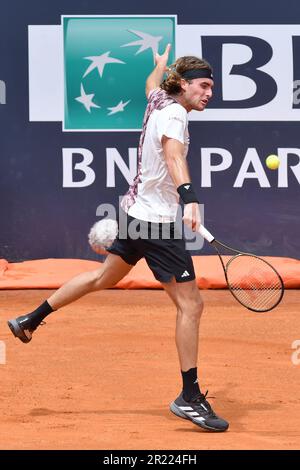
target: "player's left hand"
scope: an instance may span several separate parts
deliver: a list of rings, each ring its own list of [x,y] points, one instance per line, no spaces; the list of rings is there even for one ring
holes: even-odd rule
[[[194,202],[195,203],[190,203],[185,205],[184,207],[184,211],[183,222],[193,231],[198,231],[200,227],[201,221],[201,216],[198,203]]]
[[[167,70],[167,68],[166,66],[168,61],[170,49],[171,49],[171,43],[167,44],[166,48],[163,54],[161,55],[160,56],[157,52],[155,56],[155,61],[156,65],[160,66],[166,70]]]

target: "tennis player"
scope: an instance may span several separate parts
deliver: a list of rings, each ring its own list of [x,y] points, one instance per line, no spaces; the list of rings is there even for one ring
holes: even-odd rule
[[[193,263],[190,253],[186,251],[184,238],[177,230],[175,222],[180,196],[184,206],[183,222],[194,231],[198,230],[200,223],[199,202],[193,188],[186,160],[189,142],[188,125],[188,113],[193,110],[203,111],[212,96],[213,80],[211,67],[205,60],[192,56],[183,56],[167,69],[170,46],[169,44],[162,55],[156,55],[156,65],[146,82],[146,95],[148,100],[138,152],[138,174],[120,204],[127,217],[127,236],[118,236],[109,249],[109,254],[100,269],[83,273],[68,281],[34,311],[8,321],[11,332],[25,344],[32,340],[32,334],[48,315],[90,292],[112,287],[125,276],[143,256],[156,279],[160,281],[177,308],[176,333],[176,342],[183,383],[182,391],[176,400],[171,403],[170,408],[175,415],[191,421],[202,428],[218,432],[226,431],[229,425],[226,421],[216,415],[199,386],[197,374],[197,364],[199,333],[199,323],[203,308],[203,303],[196,284]],[[131,228],[139,225],[139,238],[130,236]],[[162,81],[166,72],[166,79]]]

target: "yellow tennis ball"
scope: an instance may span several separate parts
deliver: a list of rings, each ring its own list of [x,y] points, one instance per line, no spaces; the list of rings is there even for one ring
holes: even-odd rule
[[[273,170],[278,169],[278,168],[280,164],[280,160],[278,156],[273,154],[271,155],[269,155],[266,159],[266,165],[268,168]]]

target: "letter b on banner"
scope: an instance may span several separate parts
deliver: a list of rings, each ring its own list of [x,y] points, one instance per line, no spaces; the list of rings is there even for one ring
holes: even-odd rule
[[[266,41],[260,38],[248,36],[202,36],[202,56],[208,58],[214,70],[214,98],[209,106],[212,108],[250,108],[262,106],[273,100],[277,92],[277,85],[274,79],[267,73],[259,69],[271,60],[273,53],[271,45]],[[249,85],[244,88],[252,90],[251,96],[244,99],[236,100],[227,99],[224,95],[224,89],[234,87],[236,82],[232,83],[235,77],[241,77],[239,78]],[[226,62],[224,59],[224,53],[226,46],[231,48],[227,58],[234,57],[234,48],[241,46],[248,49],[247,54],[249,60],[239,64],[232,64],[231,68],[228,73],[224,73],[224,66]]]
[[[93,169],[89,166],[93,160],[93,155],[91,151],[87,149],[83,148],[63,148],[63,187],[86,187],[91,185],[95,180],[95,173]],[[78,181],[74,181],[74,175],[75,171],[80,172],[84,177]],[[82,157],[80,162],[73,164],[74,156],[79,154]]]

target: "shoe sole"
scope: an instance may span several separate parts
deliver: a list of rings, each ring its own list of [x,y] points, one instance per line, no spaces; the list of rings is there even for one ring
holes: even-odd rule
[[[15,337],[19,339],[24,343],[28,343],[31,341],[31,337],[30,339],[26,336],[24,332],[20,327],[18,323],[15,319],[13,319],[8,321],[7,322],[8,326]]]
[[[197,422],[193,420],[193,418],[185,414],[175,403],[176,402],[172,402],[170,406],[170,411],[178,417],[182,418],[183,419],[192,421],[193,423],[194,424],[206,430],[216,432],[223,432],[227,430],[229,426],[223,429],[216,428],[209,426],[204,423]]]

